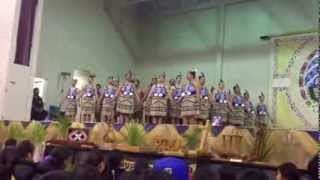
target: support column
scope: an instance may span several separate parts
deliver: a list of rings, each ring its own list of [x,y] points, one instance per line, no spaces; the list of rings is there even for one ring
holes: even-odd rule
[[[218,17],[217,36],[217,46],[218,48],[216,60],[216,76],[218,81],[221,79],[223,79],[223,64],[224,50],[225,32],[225,4],[222,2],[221,1],[218,5]]]

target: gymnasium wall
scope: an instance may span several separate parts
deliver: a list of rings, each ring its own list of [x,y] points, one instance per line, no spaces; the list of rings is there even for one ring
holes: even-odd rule
[[[256,103],[258,94],[262,91],[268,96],[271,86],[271,44],[267,41],[262,41],[258,38],[263,35],[278,34],[282,34],[291,32],[308,30],[317,28],[317,0],[308,0],[304,1],[298,0],[255,0],[245,2],[227,5],[225,11],[225,26],[224,53],[222,65],[217,64],[217,39],[220,34],[217,34],[218,8],[200,10],[182,14],[152,19],[148,25],[140,35],[143,43],[140,58],[136,62],[136,72],[146,85],[152,75],[164,71],[168,72],[169,77],[173,77],[178,72],[184,72],[193,67],[206,73],[209,85],[215,85],[219,78],[218,75],[222,72],[222,77],[227,84],[228,88],[232,88],[235,83],[239,83],[243,89],[247,89],[251,92],[252,100]]]
[[[38,59],[37,72],[38,77],[44,78],[48,81],[48,85],[45,99],[47,105],[58,105],[60,100],[59,95],[60,84],[59,79],[61,80],[59,76],[60,72],[68,72],[73,73],[74,69],[83,70],[88,70],[95,73],[99,82],[103,83],[108,75],[122,75],[130,68],[134,67],[133,59],[119,35],[114,28],[109,18],[104,10],[104,6],[102,0],[45,0],[44,3],[42,29],[40,37],[40,47]]]

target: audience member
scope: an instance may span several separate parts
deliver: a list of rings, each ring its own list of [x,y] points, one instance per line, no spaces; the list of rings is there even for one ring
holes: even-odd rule
[[[220,176],[219,176],[218,172],[213,169],[209,167],[201,167],[197,168],[194,174],[194,175],[193,179],[196,180],[220,180]]]
[[[310,162],[309,161],[308,168],[308,173],[310,176],[312,180],[318,180],[319,178],[319,164],[318,166],[319,160],[319,155],[318,152]]]
[[[100,180],[104,179],[102,178],[104,174],[106,168],[106,164],[105,159],[102,153],[98,151],[89,151],[91,152],[86,152],[82,153],[82,156],[80,156],[80,159],[76,167],[74,175],[74,179],[77,180]]]
[[[10,180],[12,175],[14,166],[17,160],[17,155],[18,157],[16,146],[16,140],[14,139],[9,139],[5,142],[5,146],[3,150],[0,154],[0,179],[3,180]]]
[[[118,179],[123,172],[123,169],[120,168],[121,164],[121,161],[123,158],[122,154],[110,152],[109,154],[108,152],[107,160],[105,176],[109,178],[110,179]]]
[[[36,173],[36,165],[33,161],[34,145],[29,141],[27,140],[20,142],[17,148],[18,154],[18,161],[14,168],[13,174],[16,180],[31,180],[35,177]]]
[[[163,158],[159,160],[155,161],[154,166],[154,170],[157,171],[168,171],[171,175],[172,173],[173,180],[188,180],[188,166],[185,160],[180,159],[171,157],[166,157],[168,158]]]
[[[279,166],[277,173],[276,180],[298,180],[300,179],[300,175],[299,171],[298,171],[296,166],[292,163],[286,163]]]
[[[72,174],[69,173],[61,170],[56,170],[58,171],[51,171],[41,176],[40,176],[39,180],[72,180]]]
[[[269,178],[265,173],[260,170],[247,170],[249,171],[245,171],[240,177],[239,180],[269,180]]]
[[[44,174],[51,171],[58,170],[64,170],[66,166],[66,163],[71,153],[69,149],[64,147],[59,147],[52,149],[52,150],[47,157],[45,157],[38,165],[37,170],[39,174]]]
[[[236,180],[237,178],[236,173],[237,175],[237,172],[233,166],[230,165],[226,165],[220,168],[219,169],[218,171],[220,175],[220,179],[223,180]]]

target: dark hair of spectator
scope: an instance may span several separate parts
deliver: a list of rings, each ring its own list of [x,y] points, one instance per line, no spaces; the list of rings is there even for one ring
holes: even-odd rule
[[[282,177],[286,178],[286,180],[298,180],[300,179],[300,175],[299,171],[298,171],[296,166],[292,163],[286,163],[279,166],[278,170],[281,174]]]
[[[209,167],[200,167],[198,168],[197,168],[194,174],[194,180],[219,180],[220,178],[218,172],[214,170]]]
[[[319,165],[318,167],[319,159],[319,154],[317,153],[309,163],[308,166],[308,172],[309,174],[312,178],[313,179],[315,180],[319,178]]]
[[[7,139],[5,142],[5,147],[11,146],[15,147],[17,144],[17,143],[16,139],[10,138],[11,139]]]
[[[24,159],[27,158],[27,157],[29,153],[33,154],[34,152],[35,147],[34,146],[29,140],[25,140],[21,142],[20,142],[17,148],[19,157],[20,158]]]
[[[269,180],[268,176],[263,172],[260,170],[249,170],[245,172],[240,176],[239,180]]]

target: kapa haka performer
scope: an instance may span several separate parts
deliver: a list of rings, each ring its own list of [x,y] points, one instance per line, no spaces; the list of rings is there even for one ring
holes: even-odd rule
[[[211,96],[207,87],[205,87],[206,80],[205,76],[203,72],[202,71],[200,77],[199,75],[200,92],[200,113],[199,118],[201,121],[206,120],[208,120],[209,116],[210,104],[209,99],[211,99]],[[203,123],[202,121],[201,123]]]
[[[77,113],[78,100],[79,96],[79,89],[75,86],[77,85],[77,81],[78,80],[74,79],[70,88],[68,88],[67,94],[65,98],[65,116],[71,120],[74,121]]]
[[[151,98],[148,99],[148,95],[150,94],[152,88],[157,82],[157,78],[155,77],[154,76],[151,80],[151,81],[146,91],[146,94],[142,100],[143,104],[143,121],[146,122],[151,122],[150,117],[150,112]]]
[[[245,122],[246,126],[252,126],[253,121],[255,113],[254,106],[252,102],[250,100],[250,95],[248,91],[246,90],[245,89],[244,96],[245,106],[244,110],[246,115],[246,119]]]
[[[131,71],[130,70],[127,74],[126,72],[126,80],[120,87],[118,93],[117,105],[116,110],[118,114],[119,112],[119,119],[118,119],[120,123],[128,122],[134,113],[135,112],[135,108],[136,102],[138,99],[138,97],[136,93],[136,89],[134,84],[133,81],[133,76]]]
[[[169,114],[171,118],[171,122],[177,124],[181,124],[180,119],[181,121],[181,105],[180,100],[182,93],[183,89],[182,82],[182,75],[180,72],[176,77],[176,78],[172,87],[171,86],[170,95],[170,103]]]
[[[263,93],[262,92],[260,96],[259,94],[259,102],[256,107],[256,122],[258,126],[267,126],[268,122],[269,113],[268,112],[267,105],[264,103],[265,97]]]
[[[200,106],[199,101],[199,89],[196,83],[196,70],[192,69],[194,70],[189,71],[186,76],[187,82],[187,84],[183,87],[183,91],[181,95],[181,116],[184,122],[182,123],[187,124],[195,124],[195,121],[199,114],[199,110]]]
[[[243,126],[244,125],[245,113],[244,114],[245,106],[245,101],[243,96],[242,96],[240,87],[237,83],[233,88],[234,93],[232,97],[231,105],[232,113],[231,111],[231,116],[229,120],[229,123],[233,125],[239,126]]]
[[[80,117],[80,121],[83,122],[95,122],[95,114],[96,96],[96,92],[94,86],[94,75],[90,75],[88,80],[88,84],[84,87],[81,94],[80,105],[81,110]]]
[[[159,75],[157,83],[152,87],[150,92],[148,95],[147,102],[150,98],[151,99],[150,110],[150,115],[152,118],[152,122],[155,124],[160,123],[164,123],[164,121],[167,115],[168,111],[168,90],[165,83],[166,78],[166,74],[165,73],[161,73],[163,74]]]
[[[213,124],[217,126],[224,125],[228,121],[229,109],[228,107],[229,95],[225,89],[225,85],[223,80],[219,80],[221,81],[218,84],[218,88],[213,98],[215,99],[213,99],[212,118]]]
[[[117,93],[117,89],[114,85],[114,80],[113,76],[109,76],[107,82],[106,86],[103,89],[101,99],[102,97],[102,106],[101,117],[101,121],[103,121],[112,124],[110,123],[114,123],[115,113]]]

